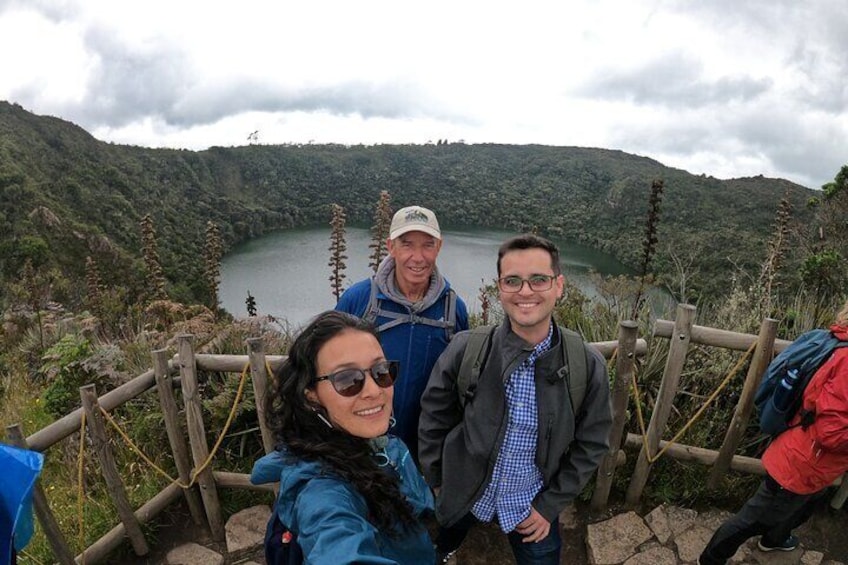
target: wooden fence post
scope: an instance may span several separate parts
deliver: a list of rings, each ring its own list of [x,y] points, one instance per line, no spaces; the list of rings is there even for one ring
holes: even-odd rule
[[[74,557],[49,505],[39,479],[34,486],[32,497],[34,510],[57,561],[62,565],[75,565]],[[7,426],[7,436],[12,444],[28,450],[27,442],[18,424]]]
[[[692,327],[696,310],[694,306],[686,304],[678,304],[675,322],[668,356],[655,407],[646,433],[647,451],[644,445],[641,450],[625,496],[626,505],[635,506],[640,499],[652,465],[648,459],[657,453],[660,437],[668,421],[688,351]]]
[[[626,413],[629,396],[629,390],[634,368],[635,351],[638,325],[633,321],[621,321],[619,329],[615,382],[612,393],[612,404],[613,420],[609,435],[609,451],[604,457],[599,467],[591,504],[591,510],[596,511],[603,510],[606,506],[611,488],[619,450],[621,449],[623,433],[626,421]]]
[[[139,556],[147,555],[149,550],[139,523],[135,516],[129,501],[112,452],[106,433],[104,421],[100,408],[94,384],[89,384],[79,388],[84,411],[86,415],[87,428],[95,451],[98,457],[108,492],[114,503],[118,514],[135,552]]]
[[[201,403],[198,393],[197,371],[194,357],[193,336],[188,334],[178,335],[179,349],[179,361],[183,399],[185,407],[187,429],[194,462],[194,470],[199,469],[205,462],[209,455],[208,445],[206,440]],[[212,537],[217,541],[223,541],[225,537],[225,531],[222,515],[222,511],[211,467],[211,465],[198,474],[197,478]]]
[[[260,338],[247,338],[249,361],[254,393],[254,397],[260,431],[263,445],[266,454],[274,450],[274,441],[273,436],[266,423],[266,397],[268,384],[268,376],[266,368],[266,359],[264,349],[264,341]]]
[[[753,410],[754,397],[763,374],[772,358],[777,328],[777,320],[765,318],[761,324],[757,345],[746,377],[740,397],[735,408],[733,416],[716,460],[711,470],[707,485],[711,489],[717,489],[730,466],[731,461],[744,433],[749,419]]]
[[[152,357],[156,384],[166,430],[177,470],[180,482],[187,485],[190,481],[191,465],[185,440],[185,435],[179,422],[178,410],[173,391],[173,384],[168,363],[168,351],[163,349],[151,352]],[[190,513],[195,524],[201,526],[206,524],[202,503],[196,488],[192,487],[183,491]]]

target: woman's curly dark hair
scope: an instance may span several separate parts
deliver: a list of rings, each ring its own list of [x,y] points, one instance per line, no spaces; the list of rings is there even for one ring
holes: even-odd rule
[[[285,445],[289,452],[304,460],[320,462],[329,470],[350,483],[365,498],[369,511],[368,519],[388,535],[396,534],[417,523],[411,507],[401,494],[397,477],[378,466],[368,441],[336,428],[330,428],[317,417],[316,410],[326,418],[326,410],[306,398],[306,390],[315,386],[313,379],[317,376],[317,354],[327,342],[344,331],[351,330],[366,332],[377,337],[376,328],[361,319],[342,312],[327,311],[316,316],[294,341],[289,351],[287,359],[275,373],[269,387],[266,405],[268,424],[277,442]]]

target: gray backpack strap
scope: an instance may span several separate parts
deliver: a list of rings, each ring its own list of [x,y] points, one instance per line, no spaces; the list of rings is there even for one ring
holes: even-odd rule
[[[435,320],[419,315],[382,309],[378,295],[379,290],[375,279],[372,275],[371,280],[369,300],[362,318],[371,324],[375,324],[379,316],[390,320],[376,327],[378,334],[405,323],[422,324],[446,329],[448,341],[452,338],[456,323],[456,293],[450,288],[446,294],[444,318],[440,320]]]
[[[365,310],[362,316],[362,319],[371,324],[375,324],[380,307],[379,304],[379,300],[377,297],[378,287],[374,276],[372,276],[370,280],[370,291],[369,300]]]
[[[448,329],[449,322],[443,319],[433,319],[417,314],[401,314],[407,319],[405,320],[412,323],[432,326],[441,328]],[[381,311],[381,315],[383,315],[384,311]]]
[[[433,319],[417,314],[412,314],[406,315],[406,320],[414,324],[422,324],[445,329],[447,341],[449,342],[455,332],[456,319],[456,294],[451,288],[445,294],[445,302],[443,314],[441,319]],[[378,315],[387,315],[387,313],[381,310]],[[389,314],[389,317],[396,317]]]
[[[566,379],[573,413],[576,419],[585,397],[588,381],[588,371],[586,353],[583,339],[579,334],[573,331],[560,327],[561,337],[561,344],[563,356],[566,361],[566,365],[560,369]]]
[[[479,326],[469,331],[469,338],[461,362],[457,379],[457,389],[460,405],[464,409],[468,399],[473,396],[474,390],[471,390],[472,384],[475,390],[479,378],[482,365],[488,353],[491,336],[497,326]]]
[[[371,280],[369,300],[362,318],[368,322],[375,325],[379,317],[389,318],[390,320],[376,327],[378,334],[397,326],[412,321],[411,316],[407,313],[397,312],[381,309],[381,301],[378,297],[379,288],[376,282],[376,278],[372,275]]]
[[[389,321],[377,326],[377,332],[380,333],[392,328],[412,321],[412,317],[407,313],[394,312],[380,309],[377,313],[378,316],[390,318]]]

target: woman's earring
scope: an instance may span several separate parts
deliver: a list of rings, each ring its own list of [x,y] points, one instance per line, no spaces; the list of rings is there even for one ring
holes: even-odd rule
[[[317,408],[313,408],[313,411],[320,420],[329,428],[333,429],[334,427],[331,423]]]
[[[396,424],[396,419],[393,417],[395,416],[390,416],[389,421],[389,427],[390,429],[394,427]]]

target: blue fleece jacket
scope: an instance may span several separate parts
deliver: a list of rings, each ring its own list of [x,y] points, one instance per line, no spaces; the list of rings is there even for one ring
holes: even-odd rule
[[[390,432],[400,437],[417,457],[418,425],[421,410],[420,401],[435,362],[448,345],[449,339],[445,329],[419,323],[404,323],[381,332],[380,341],[387,359],[400,361],[400,376],[394,387],[393,415],[397,422]],[[424,299],[418,303],[410,303],[393,288],[394,270],[394,261],[389,257],[381,264],[376,278],[379,290],[377,294],[382,309],[394,312],[408,313],[434,320],[445,319],[445,296],[451,287],[449,283],[435,268],[431,280],[430,287]],[[334,309],[362,317],[366,313],[371,291],[371,279],[366,279],[356,283],[344,292]],[[454,333],[468,329],[468,315],[465,303],[457,295],[456,306],[456,317]],[[377,317],[376,326],[389,321],[386,317]]]
[[[301,461],[282,448],[263,457],[255,463],[251,476],[253,485],[280,481],[280,488],[274,511],[279,519],[293,533],[304,554],[305,563],[341,565],[348,564],[387,564],[432,565],[435,561],[435,552],[424,524],[397,537],[388,536],[367,519],[368,510],[366,501],[353,486],[325,468],[320,463]],[[414,463],[406,446],[397,438],[390,436],[385,451],[390,466],[398,473],[401,492],[419,518],[433,510],[433,497]]]

